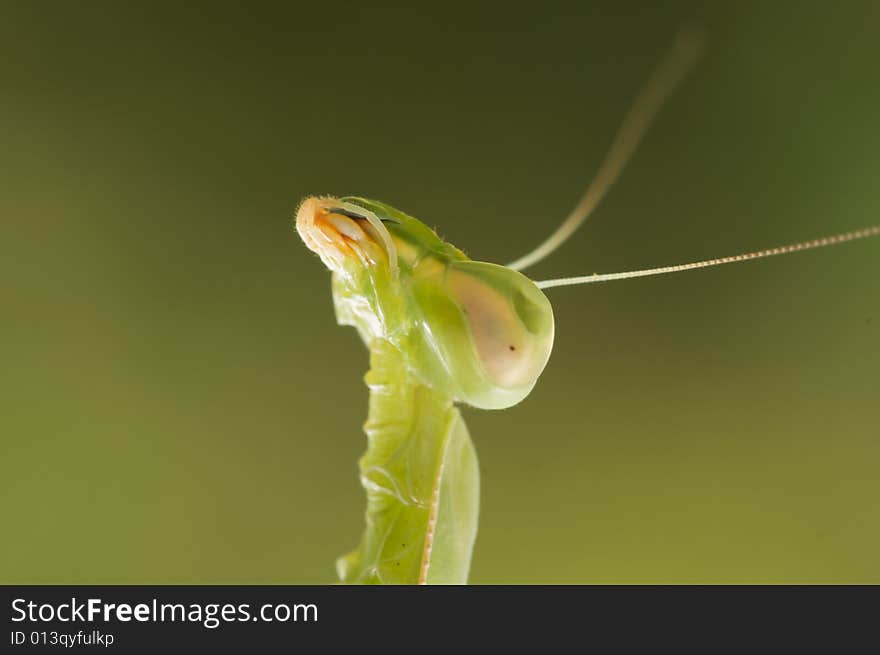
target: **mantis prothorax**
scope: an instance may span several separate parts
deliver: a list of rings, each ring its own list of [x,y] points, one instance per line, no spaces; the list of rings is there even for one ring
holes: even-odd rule
[[[420,221],[384,203],[359,197],[310,197],[301,202],[295,225],[304,242],[332,270],[332,287],[337,323],[354,326],[370,351],[370,370],[365,378],[371,394],[365,429],[369,448],[360,460],[361,480],[367,494],[366,528],[358,548],[336,562],[341,581],[351,583],[466,583],[477,527],[480,482],[475,451],[456,402],[484,409],[504,409],[528,396],[550,357],[554,336],[554,319],[550,302],[540,289],[670,273],[810,249],[880,235],[880,225],[795,244],[697,262],[632,271],[535,281],[519,272],[554,252],[587,218],[616,180],[662,104],[699,58],[704,40],[698,31],[684,31],[634,101],[596,175],[569,216],[545,242],[529,254],[505,266],[471,260]]]

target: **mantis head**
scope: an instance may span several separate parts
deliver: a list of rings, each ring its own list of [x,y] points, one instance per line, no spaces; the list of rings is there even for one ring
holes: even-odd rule
[[[306,245],[318,255],[333,273],[333,287],[338,323],[355,326],[368,347],[377,337],[393,342],[406,356],[412,373],[426,385],[454,399],[484,409],[502,409],[518,403],[530,392],[549,359],[554,337],[554,322],[551,304],[535,283],[521,273],[499,265],[473,261],[418,220],[385,204],[361,198],[311,198],[300,204],[295,226]]]

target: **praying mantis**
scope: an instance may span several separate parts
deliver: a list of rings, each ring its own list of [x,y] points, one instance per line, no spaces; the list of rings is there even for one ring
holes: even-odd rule
[[[337,561],[337,571],[343,583],[408,584],[466,584],[479,516],[479,471],[474,446],[457,404],[484,409],[504,409],[519,403],[529,394],[550,359],[554,337],[554,316],[545,289],[677,272],[807,250],[880,235],[880,225],[808,241],[731,256],[639,270],[534,281],[521,272],[552,253],[587,219],[617,179],[662,105],[700,57],[705,39],[699,30],[683,30],[637,96],[595,176],[572,211],[549,238],[531,252],[505,266],[472,260],[420,221],[382,202],[359,197],[308,197],[299,205],[295,227],[308,248],[318,255],[332,273],[332,291],[337,323],[354,327],[370,353],[370,369],[364,379],[370,391],[368,417],[364,427],[369,446],[359,462],[361,482],[367,494],[366,527],[358,548]]]

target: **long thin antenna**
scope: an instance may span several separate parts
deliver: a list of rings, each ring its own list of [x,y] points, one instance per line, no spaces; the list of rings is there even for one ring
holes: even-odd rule
[[[554,287],[584,284],[658,275],[745,261],[800,251],[814,249],[880,235],[880,224],[858,230],[790,245],[781,246],[753,252],[684,264],[623,272],[591,275],[554,279],[536,282],[538,287],[544,289]]]
[[[705,33],[701,28],[685,28],[678,33],[671,49],[658,65],[633,102],[595,176],[570,214],[550,237],[531,252],[506,266],[515,270],[521,270],[545,258],[565,242],[590,215],[616,181],[658,112],[677,86],[698,61],[704,51]]]

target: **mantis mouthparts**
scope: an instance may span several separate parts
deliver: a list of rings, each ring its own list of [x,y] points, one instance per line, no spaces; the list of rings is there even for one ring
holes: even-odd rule
[[[397,273],[397,255],[395,246],[387,229],[377,217],[368,211],[332,197],[308,197],[301,203],[296,216],[296,229],[309,249],[318,254],[322,260],[331,270],[342,271],[353,257],[366,266],[376,265],[382,257],[386,258],[395,277]]]

